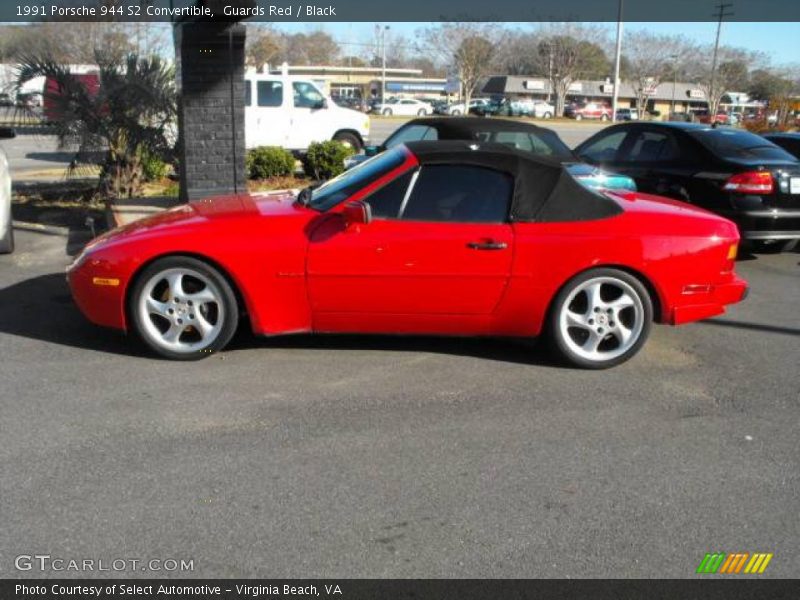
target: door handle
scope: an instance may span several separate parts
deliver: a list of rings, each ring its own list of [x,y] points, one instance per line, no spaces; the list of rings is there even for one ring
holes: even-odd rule
[[[501,250],[507,248],[507,243],[490,240],[485,240],[478,242],[470,242],[466,245],[471,249],[478,250]]]

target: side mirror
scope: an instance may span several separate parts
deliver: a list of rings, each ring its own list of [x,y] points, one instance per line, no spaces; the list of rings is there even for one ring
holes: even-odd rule
[[[16,137],[15,131],[13,129],[9,128],[0,128],[0,139],[11,139]]]
[[[366,203],[362,201],[349,201],[344,206],[342,213],[347,227],[350,227],[351,225],[366,224],[370,223],[372,219],[371,207]]]
[[[323,99],[316,103],[313,107],[313,109],[317,110],[326,109],[329,107],[327,99]]]
[[[377,155],[379,152],[379,147],[377,146],[367,146],[364,148],[364,152],[365,156],[371,157]]]

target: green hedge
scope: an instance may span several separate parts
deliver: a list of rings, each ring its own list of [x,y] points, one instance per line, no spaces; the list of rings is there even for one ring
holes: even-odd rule
[[[143,179],[148,182],[159,181],[164,178],[167,174],[169,166],[166,162],[156,155],[145,149],[141,153],[142,171]]]
[[[289,176],[293,174],[295,169],[295,157],[288,151],[280,147],[264,146],[249,150],[246,155],[246,167],[248,175],[251,179],[264,179],[281,176]]]
[[[323,142],[315,142],[309,145],[307,152],[303,158],[303,165],[306,175],[317,180],[326,180],[335,177],[344,171],[344,160],[354,153],[354,149],[338,141],[331,140]]]

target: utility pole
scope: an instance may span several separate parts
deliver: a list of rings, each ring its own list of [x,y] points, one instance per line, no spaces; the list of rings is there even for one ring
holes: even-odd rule
[[[675,104],[677,73],[677,64],[678,54],[672,54],[670,57],[673,63],[673,80],[672,93],[671,108],[671,112],[670,116],[668,120],[672,118],[675,113]]]
[[[712,100],[716,97],[715,92],[715,85],[719,44],[722,22],[725,17],[733,16],[734,12],[728,10],[733,7],[733,3],[728,3],[720,2],[716,7],[716,11],[712,16],[716,17],[718,22],[712,64],[711,80],[709,90],[709,110],[716,112],[717,108],[711,104]],[[710,115],[713,123],[716,119],[716,114]]]
[[[615,57],[614,78],[612,105],[612,114],[611,118],[612,122],[616,121],[619,88],[620,84],[620,70],[621,50],[623,27],[622,17],[623,9],[623,0],[619,0],[616,45]],[[638,107],[641,112],[641,107]]]
[[[386,32],[390,27],[387,25],[382,27],[381,32],[382,60],[382,80],[381,103],[385,103],[386,79]]]

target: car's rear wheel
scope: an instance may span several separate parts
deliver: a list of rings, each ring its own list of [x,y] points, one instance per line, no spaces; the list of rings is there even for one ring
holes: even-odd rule
[[[427,111],[424,109],[419,109],[417,113],[418,116],[425,116],[427,115]]]
[[[602,114],[601,117],[601,121],[607,121],[609,119],[608,115],[604,114]]]
[[[0,254],[4,254],[13,253],[15,245],[14,240],[13,224],[10,217],[5,231],[0,239]]]
[[[578,114],[575,115],[575,120],[578,121],[582,120],[582,115]]]
[[[350,147],[357,153],[361,150],[362,146],[361,141],[354,133],[345,131],[341,132],[338,132],[334,135],[333,140],[338,141],[346,146]]]
[[[234,334],[238,325],[238,309],[235,295],[225,277],[216,269],[204,262],[193,258],[176,256],[160,259],[150,265],[138,276],[130,295],[128,308],[135,331],[147,346],[163,357],[178,360],[197,360],[224,348]]]
[[[575,366],[591,369],[602,369],[617,365],[629,359],[639,351],[649,335],[653,317],[653,305],[648,291],[636,277],[618,269],[601,268],[590,270],[575,277],[566,284],[554,300],[548,323],[551,342],[556,353],[566,362]]]
[[[451,114],[453,116],[459,116],[461,115],[461,111],[459,110],[453,110]]]
[[[392,110],[390,109],[384,109],[383,113],[381,113],[385,116],[391,116],[392,114]]]
[[[552,117],[552,113],[548,112],[545,112],[543,116],[544,119],[551,119]]]

